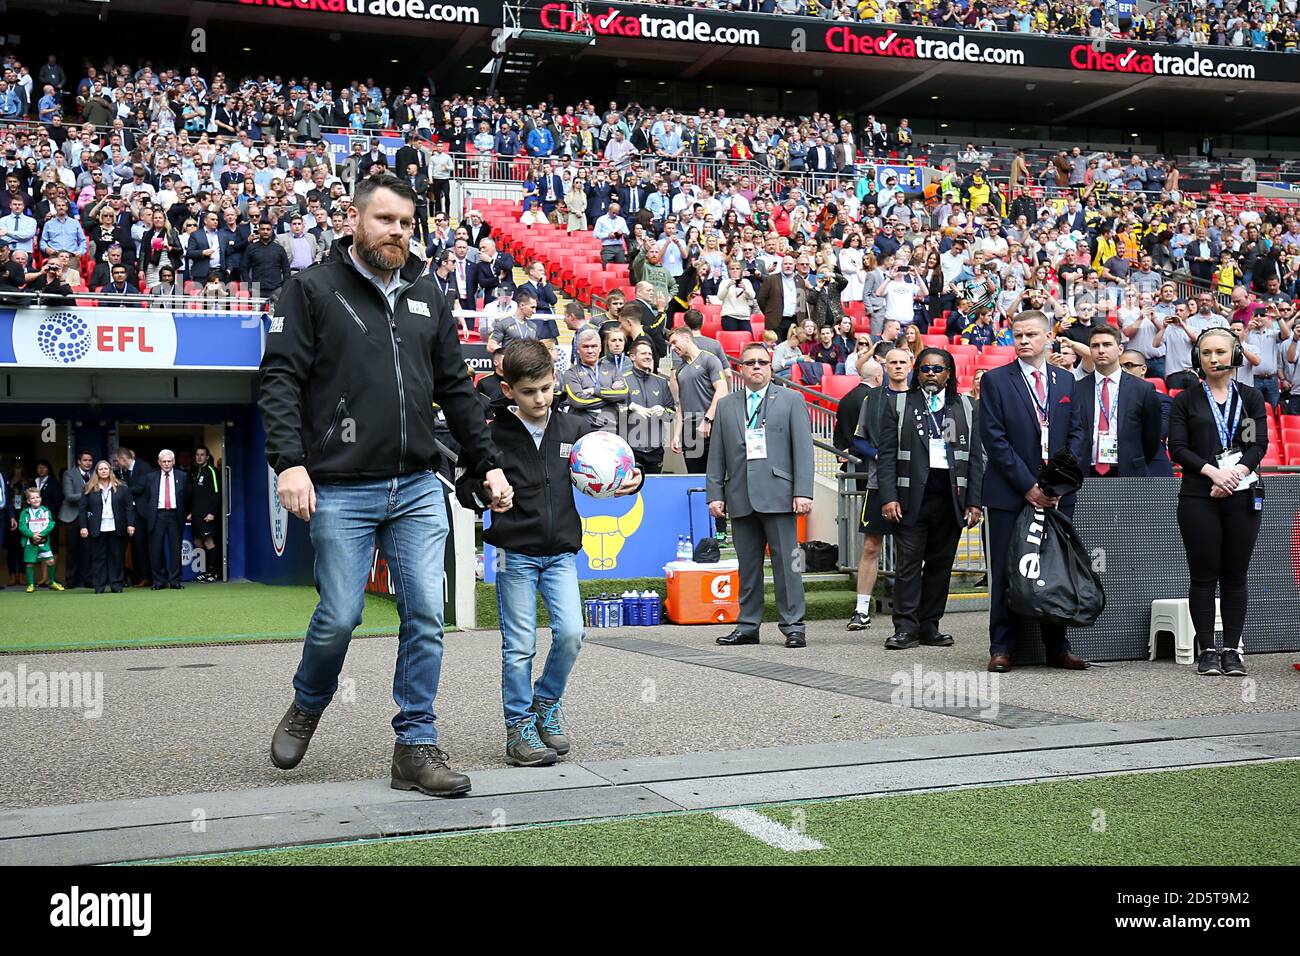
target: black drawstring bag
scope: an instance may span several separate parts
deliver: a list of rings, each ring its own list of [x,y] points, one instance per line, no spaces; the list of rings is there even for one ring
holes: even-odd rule
[[[805,564],[804,570],[811,573],[835,571],[838,561],[838,546],[830,543],[819,541],[808,541],[800,545],[804,553]]]
[[[1007,555],[1008,600],[1011,610],[1017,615],[1066,626],[1082,627],[1091,626],[1105,610],[1106,600],[1102,583],[1074,527],[1068,518],[1056,508],[1042,509],[1027,504],[1016,521],[1012,543]]]
[[[702,538],[696,545],[693,554],[693,561],[697,563],[716,563],[720,560],[721,549],[717,539],[710,537]]]
[[[1061,450],[1041,466],[1037,482],[1045,494],[1051,497],[1061,497],[1078,491],[1082,485],[1083,477],[1081,466],[1073,454],[1065,450]]]

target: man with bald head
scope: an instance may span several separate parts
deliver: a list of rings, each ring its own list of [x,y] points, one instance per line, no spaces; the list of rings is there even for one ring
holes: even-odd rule
[[[189,516],[190,485],[188,475],[175,467],[175,455],[170,449],[163,449],[158,456],[158,470],[149,473],[144,484],[144,494],[135,503],[147,530],[150,548],[153,583],[152,590],[181,589],[181,553],[182,529]]]

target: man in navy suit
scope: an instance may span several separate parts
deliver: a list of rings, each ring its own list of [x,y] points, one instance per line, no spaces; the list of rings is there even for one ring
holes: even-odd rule
[[[630,224],[634,216],[644,207],[649,192],[639,181],[636,173],[628,172],[626,179],[626,185],[618,188],[618,197],[623,214]]]
[[[1152,387],[1160,406],[1160,439],[1155,457],[1149,461],[1148,472],[1149,477],[1173,477],[1174,474],[1165,444],[1168,435],[1170,410],[1173,400],[1167,393],[1156,390]],[[1120,367],[1127,374],[1145,382],[1148,369],[1147,360],[1141,352],[1135,349],[1127,349],[1120,355]]]
[[[608,179],[608,175],[604,169],[598,169],[594,183],[589,183],[585,188],[588,200],[586,213],[588,222],[593,224],[607,213],[611,202],[619,199],[615,186],[611,185]]]
[[[1060,508],[1068,517],[1072,515],[1075,496],[1049,497],[1036,482],[1041,464],[1059,451],[1073,447],[1071,409],[1074,380],[1070,373],[1047,363],[1050,321],[1041,311],[1027,310],[1013,318],[1012,329],[1017,361],[989,371],[982,379],[979,424],[986,460],[982,498],[988,518],[988,576],[990,587],[990,672],[1008,672],[1017,640],[1018,617],[1011,612],[1008,602],[1005,557],[1012,545],[1013,528],[1026,503],[1039,508]],[[1064,626],[1040,623],[1048,665],[1068,669],[1085,669],[1089,664],[1071,653]]]
[[[507,253],[498,250],[494,241],[489,238],[481,241],[479,245],[479,260],[477,264],[477,285],[486,297],[493,295],[499,286],[504,286],[513,292],[514,288],[513,272],[514,266],[513,258]]]
[[[1071,403],[1073,452],[1088,476],[1096,477],[1146,477],[1161,445],[1161,407],[1154,387],[1148,382],[1124,375],[1120,367],[1121,334],[1117,328],[1108,325],[1093,327],[1088,341],[1095,371],[1077,381]]]
[[[153,577],[152,590],[180,589],[182,528],[189,517],[189,478],[183,471],[175,468],[175,457],[172,451],[163,448],[158,457],[158,470],[150,472],[144,482],[144,493],[136,502],[137,510],[147,528],[150,546]]]
[[[552,161],[549,165],[547,172],[541,177],[538,183],[538,195],[544,213],[549,217],[554,210],[558,202],[564,199],[566,190],[563,178],[556,171],[556,164]]]
[[[529,281],[517,288],[519,293],[527,292],[533,295],[536,301],[536,311],[544,315],[554,316],[557,310],[558,298],[553,286],[547,282],[546,267],[539,261],[533,261],[528,268]],[[537,328],[539,338],[559,338],[557,321],[554,317],[546,319],[536,318],[532,321]]]
[[[189,238],[185,256],[190,261],[189,280],[200,283],[206,282],[210,272],[215,269],[220,274],[226,266],[221,257],[224,250],[221,233],[219,229],[217,213],[208,211],[204,216],[202,227],[194,232]]]

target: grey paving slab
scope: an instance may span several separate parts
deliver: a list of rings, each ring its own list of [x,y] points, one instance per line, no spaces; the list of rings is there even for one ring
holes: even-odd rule
[[[1280,758],[1300,757],[1300,733],[1279,733],[1275,734],[1258,734],[1212,738],[1218,741],[1240,748],[1254,751],[1262,755]]]
[[[388,777],[376,780],[318,784],[302,784],[218,792],[21,809],[0,812],[0,841],[34,835],[162,825],[179,822],[191,823],[199,813],[206,820],[373,805],[428,802],[429,797],[390,788]],[[485,797],[567,790],[608,785],[606,779],[575,764],[563,763],[551,767],[526,769],[512,768],[479,771],[472,774],[473,795]]]
[[[637,786],[607,787],[561,792],[504,795],[498,798],[484,797],[369,806],[359,808],[384,834],[389,836],[613,817],[676,811],[682,808],[672,801],[646,788]]]
[[[1259,710],[1253,712],[1234,714],[1209,715],[1188,719],[1145,720],[1126,722],[1124,726],[1153,734],[1186,737],[1300,731],[1300,710],[1271,711]]]
[[[344,814],[306,811],[208,821],[204,830],[197,832],[190,823],[182,823],[24,838],[0,842],[0,865],[89,865],[187,855],[197,855],[276,846],[351,840],[377,836],[374,823],[354,810]]]
[[[1263,759],[1257,751],[1196,741],[1165,741],[1121,746],[967,756],[925,761],[912,761],[652,783],[646,787],[687,808],[693,809],[903,792],[916,790],[1017,782],[1064,776],[1177,767]]]

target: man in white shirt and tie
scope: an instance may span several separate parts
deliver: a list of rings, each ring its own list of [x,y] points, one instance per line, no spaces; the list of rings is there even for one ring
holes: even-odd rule
[[[149,474],[143,499],[138,503],[139,509],[146,517],[150,547],[153,578],[152,590],[181,589],[181,546],[183,525],[188,520],[189,480],[185,473],[175,468],[175,456],[171,450],[163,449],[158,456],[158,470]]]
[[[1149,464],[1158,454],[1161,439],[1162,411],[1157,393],[1149,382],[1123,373],[1120,364],[1122,335],[1117,328],[1108,325],[1093,328],[1090,334],[1089,347],[1095,371],[1077,380],[1071,404],[1073,453],[1082,465],[1087,464],[1089,477],[1145,477],[1150,474]]]

